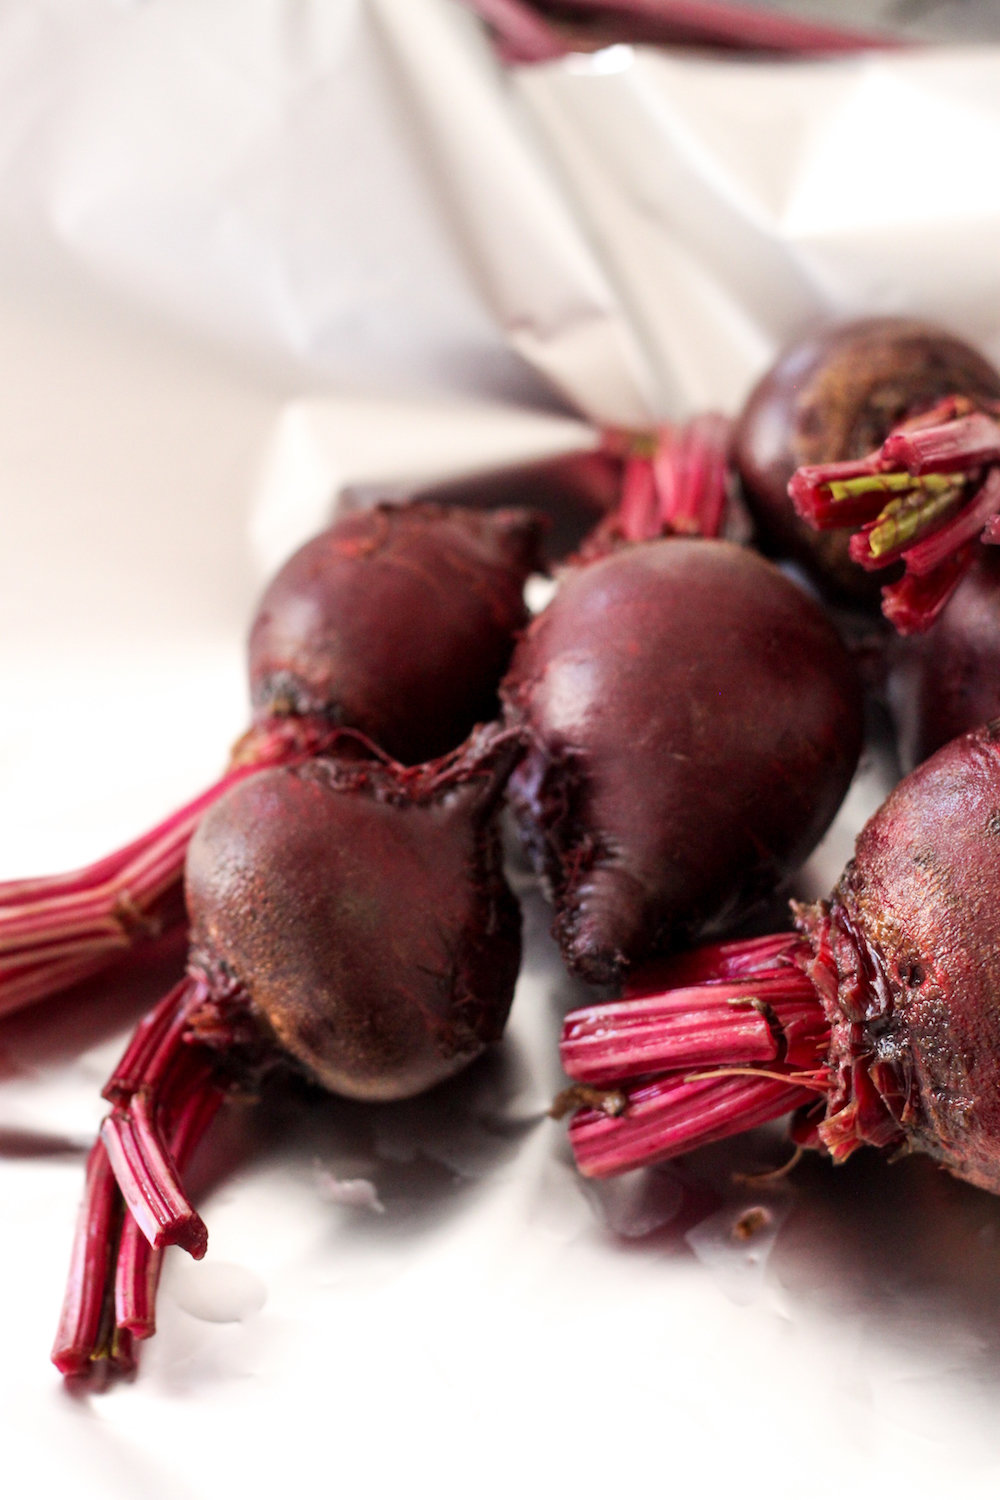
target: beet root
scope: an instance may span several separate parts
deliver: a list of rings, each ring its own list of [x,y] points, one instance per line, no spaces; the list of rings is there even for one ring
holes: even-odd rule
[[[0,1014],[17,1009],[95,974],[136,945],[183,922],[181,883],[187,841],[207,808],[232,785],[258,767],[297,764],[318,753],[334,753],[346,725],[403,763],[418,763],[457,747],[476,723],[494,718],[497,710],[497,686],[509,659],[515,634],[525,624],[524,582],[540,564],[541,521],[525,510],[482,513],[422,505],[383,507],[344,518],[295,554],[264,594],[251,631],[249,664],[254,723],[235,748],[229,769],[217,783],[130,845],[85,869],[58,877],[0,884]]]
[[[474,725],[497,716],[497,687],[509,660],[515,634],[528,621],[523,592],[529,573],[541,570],[539,520],[525,509],[479,512],[416,502],[405,506],[383,505],[347,516],[299,550],[276,575],[260,602],[249,638],[251,695],[257,720],[290,715],[357,729],[388,755],[405,764],[418,764],[447,753],[464,740]]]
[[[1000,715],[1000,552],[985,548],[980,551],[930,632],[892,638],[887,644],[887,694],[896,731],[898,750],[904,771],[908,771],[952,739]]]
[[[208,814],[189,851],[188,894],[193,937],[188,977],[142,1021],[104,1092],[112,1107],[93,1151],[53,1360],[66,1375],[132,1367],[135,1341],[153,1333],[155,1293],[163,1247],[177,1243],[199,1258],[207,1246],[207,1229],[184,1192],[180,1174],[230,1086],[253,1085],[274,1068],[288,1068],[339,1094],[368,1101],[407,1098],[449,1078],[500,1037],[511,1004],[520,958],[520,910],[503,874],[498,812],[504,784],[519,749],[515,736],[492,727],[478,731],[460,751],[425,767],[406,768],[387,761],[314,761],[300,767],[264,770],[227,793]]]
[[[203,974],[209,991],[237,983],[268,1038],[325,1088],[345,1096],[373,1100],[400,1098],[422,1092],[463,1066],[502,1032],[519,964],[519,914],[504,878],[495,811],[501,779],[469,758],[446,770],[407,778],[381,765],[349,764],[318,759],[291,772],[267,770],[234,790],[205,817],[189,849],[187,876],[193,971]],[[508,764],[516,745],[508,739],[502,751]]]
[[[617,1172],[717,1140],[798,1108],[792,1138],[842,1161],[861,1145],[926,1152],[958,1177],[1000,1193],[1000,1007],[1000,921],[995,895],[1000,879],[1000,724],[995,722],[946,745],[900,784],[861,832],[853,858],[830,900],[795,909],[797,933],[700,950],[649,978],[636,977],[628,997],[616,1007],[596,1007],[567,1017],[562,1049],[568,1072],[591,1090],[594,1104],[576,1115],[570,1131],[582,1170],[598,1175]]]
[[[533,859],[547,880],[555,905],[554,931],[569,967],[591,982],[610,982],[654,953],[720,930],[743,915],[804,859],[831,821],[853,774],[861,742],[860,696],[851,662],[836,633],[814,601],[761,557],[723,541],[669,539],[625,548],[600,561],[568,573],[553,601],[528,629],[516,650],[502,693],[508,722],[524,734],[529,749],[511,784],[513,802]]]
[[[866,458],[883,444],[895,428],[957,396],[969,411],[991,412],[1000,396],[1000,374],[977,352],[942,329],[912,319],[877,317],[827,327],[787,349],[752,391],[735,429],[734,452],[746,499],[768,547],[798,559],[833,596],[875,604],[881,581],[857,566],[858,556],[850,554],[850,528],[857,524],[843,511],[829,522],[832,529],[815,530],[816,518],[798,513],[789,500],[789,483],[799,468],[818,468]],[[882,491],[875,515],[894,497]]]

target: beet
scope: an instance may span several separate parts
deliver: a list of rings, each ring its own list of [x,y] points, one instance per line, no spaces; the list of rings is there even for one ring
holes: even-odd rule
[[[405,506],[383,505],[347,516],[299,550],[274,578],[261,600],[249,637],[250,682],[255,725],[288,716],[358,729],[389,756],[405,764],[417,764],[447,753],[465,739],[474,724],[496,717],[498,684],[509,661],[514,635],[527,621],[523,592],[527,576],[541,567],[538,552],[541,531],[537,519],[524,510],[480,512],[415,503]]]
[[[263,770],[228,790],[204,818],[188,850],[187,888],[192,934],[188,977],[142,1022],[104,1093],[113,1105],[90,1159],[67,1296],[52,1358],[64,1374],[79,1375],[98,1366],[130,1367],[133,1340],[154,1332],[153,1304],[162,1248],[175,1242],[199,1258],[207,1244],[206,1228],[184,1194],[179,1174],[230,1085],[253,1085],[270,1070],[290,1067],[332,1092],[362,1100],[405,1099],[448,1079],[500,1037],[511,1004],[520,958],[520,912],[503,874],[498,812],[504,784],[519,749],[515,736],[487,726],[449,757],[421,768],[348,757],[351,743],[338,744],[339,758]]]
[[[887,691],[903,770],[909,770],[950,740],[1000,714],[1000,554],[983,548],[958,586],[930,632],[894,638],[887,643]]]
[[[927,1153],[959,1177],[994,1192],[1000,1191],[1000,1009],[1000,907],[1000,722],[995,721],[948,744],[903,780],[863,829],[853,857],[830,900],[794,909],[797,932],[703,949],[634,981],[622,1003],[574,1013],[566,1021],[562,1050],[567,1071],[589,1091],[590,1105],[575,1116],[570,1134],[583,1171],[596,1175],[613,1173],[692,1149],[798,1108],[792,1138],[841,1162],[862,1144]]]
[[[527,619],[522,590],[527,576],[539,566],[540,520],[525,510],[480,513],[425,504],[387,506],[348,516],[305,545],[280,571],[262,598],[250,634],[250,679],[254,721],[219,782],[135,842],[94,865],[66,876],[0,884],[0,1013],[16,1009],[98,972],[132,946],[182,921],[181,878],[186,845],[202,814],[222,792],[261,766],[298,763],[329,746],[341,726],[354,727],[392,758],[410,765],[438,756],[459,745],[475,724],[496,715],[496,687],[509,659],[514,636]]]
[[[901,425],[959,397],[961,413],[992,412],[1000,396],[1000,375],[978,352],[940,328],[907,318],[877,317],[827,327],[788,348],[753,390],[736,426],[734,452],[745,495],[766,544],[783,555],[797,558],[833,596],[874,603],[880,581],[857,567],[857,555],[850,552],[850,530],[857,524],[842,506],[822,523],[831,528],[815,532],[816,515],[802,520],[789,501],[788,487],[795,471],[866,459]],[[870,493],[878,503],[865,522],[874,522],[892,496],[876,485]],[[891,566],[901,554],[891,550],[878,566]]]
[[[721,930],[748,912],[805,858],[832,820],[854,772],[862,737],[860,694],[850,657],[818,605],[771,564],[749,551],[720,540],[670,538],[621,548],[603,559],[567,572],[552,602],[521,638],[502,688],[507,722],[524,734],[529,749],[512,782],[512,799],[534,861],[545,877],[555,904],[554,931],[568,966],[590,982],[610,983],[657,951]]]

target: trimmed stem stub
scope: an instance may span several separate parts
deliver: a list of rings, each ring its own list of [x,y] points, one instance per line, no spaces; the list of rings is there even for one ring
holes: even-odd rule
[[[632,979],[626,999],[569,1013],[564,1024],[560,1053],[566,1073],[582,1089],[568,1135],[579,1167],[586,1176],[608,1176],[658,1162],[750,1129],[797,1110],[792,1138],[841,1162],[863,1143],[890,1149],[904,1145],[913,1110],[903,1070],[878,1051],[877,1018],[890,1003],[888,983],[877,958],[840,907],[821,903],[796,911],[800,933],[701,948],[673,962],[674,974],[693,982],[663,988],[657,981],[670,977],[671,964]],[[615,1098],[615,1109],[603,1108],[602,1091]]]
[[[792,476],[788,491],[798,514],[816,530],[851,529],[850,559],[869,572],[903,563],[903,577],[883,589],[883,612],[902,635],[923,631],[933,623],[972,561],[976,537],[986,544],[996,543],[1000,508],[1000,430],[995,413],[976,409],[968,399],[954,396],[894,429],[880,447],[862,459],[802,467]]]
[[[704,413],[681,425],[665,424],[646,432],[610,429],[604,433],[603,451],[622,461],[621,491],[618,505],[590,534],[579,553],[579,560],[592,561],[624,543],[640,542],[670,535],[716,538],[723,535],[731,503],[729,462],[732,423],[719,413]]]

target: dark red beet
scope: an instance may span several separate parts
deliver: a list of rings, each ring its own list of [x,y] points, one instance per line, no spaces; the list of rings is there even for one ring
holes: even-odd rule
[[[658,951],[719,930],[743,915],[803,860],[829,824],[853,775],[861,741],[860,697],[851,659],[819,607],[770,563],[727,542],[676,538],[630,546],[565,576],[557,595],[520,640],[502,690],[507,721],[523,732],[530,748],[512,783],[514,802],[536,863],[545,873],[555,904],[554,929],[568,965],[588,980],[607,983]]]
[[[497,685],[509,661],[514,635],[527,621],[523,592],[526,578],[539,568],[539,522],[523,509],[483,512],[421,504],[382,506],[349,515],[301,548],[273,579],[260,602],[249,639],[250,682],[255,723],[289,715],[358,729],[388,755],[405,764],[418,764],[455,748],[477,723],[495,717]]]
[[[926,1152],[966,1181],[1000,1192],[1000,1006],[1000,905],[1000,724],[994,722],[943,747],[900,784],[862,831],[854,855],[830,901],[795,909],[798,933],[701,950],[645,981],[637,977],[628,1000],[568,1016],[562,1046],[568,1072],[591,1089],[592,1105],[575,1117],[570,1131],[582,1170],[598,1175],[617,1172],[725,1137],[801,1106],[793,1138],[842,1162],[861,1144]]]
[[[446,760],[411,769],[385,762],[317,759],[297,767],[264,770],[229,790],[208,813],[191,844],[186,882],[193,935],[189,975],[140,1026],[104,1093],[113,1105],[91,1159],[67,1296],[52,1358],[65,1374],[82,1374],[98,1364],[130,1365],[132,1340],[154,1332],[153,1303],[162,1247],[175,1242],[200,1257],[208,1243],[204,1225],[184,1194],[178,1175],[232,1081],[244,1083],[279,1065],[291,1066],[331,1091],[365,1101],[407,1098],[452,1076],[500,1037],[509,1010],[520,958],[520,913],[503,875],[497,808],[517,748],[516,737],[487,727]]]
[[[983,548],[951,597],[931,632],[894,638],[888,644],[888,693],[903,770],[909,770],[950,740],[1000,714],[1000,554]]]
[[[65,876],[0,884],[0,1013],[16,1009],[96,973],[135,944],[183,920],[180,884],[186,844],[204,811],[222,792],[262,765],[296,764],[327,747],[339,726],[349,725],[403,764],[418,763],[458,746],[474,724],[496,715],[496,687],[509,659],[515,634],[526,621],[523,584],[539,562],[540,521],[526,510],[479,513],[422,504],[374,509],[346,517],[301,549],[278,574],[261,601],[250,635],[250,677],[255,720],[219,782],[136,842],[86,869]]]
[[[1000,396],[1000,375],[977,351],[940,329],[913,319],[878,317],[827,327],[788,348],[753,390],[735,429],[735,458],[748,502],[766,543],[782,554],[798,558],[825,587],[840,596],[874,603],[880,585],[849,558],[849,530],[816,531],[796,514],[788,495],[788,485],[797,469],[862,459],[880,446],[896,426],[952,397],[962,397],[987,410]]]

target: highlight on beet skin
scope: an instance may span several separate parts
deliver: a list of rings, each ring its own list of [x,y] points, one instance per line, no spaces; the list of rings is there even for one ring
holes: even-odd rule
[[[1000,724],[995,721],[943,747],[902,781],[863,829],[854,854],[830,900],[794,908],[796,932],[705,947],[632,978],[621,1002],[576,1011],[565,1018],[562,1061],[574,1084],[561,1101],[564,1109],[580,1105],[569,1129],[578,1165],[589,1176],[607,1176],[693,1150],[793,1111],[792,1140],[842,1162],[864,1143],[889,1151],[924,1151],[961,1179],[1000,1193],[1000,1005]]]
[[[219,796],[264,765],[296,765],[330,748],[342,726],[358,730],[376,749],[405,764],[417,764],[459,746],[474,724],[496,716],[496,688],[508,662],[515,634],[527,621],[523,584],[540,568],[541,519],[520,508],[486,513],[415,502],[350,514],[306,544],[280,570],[263,595],[250,632],[249,673],[254,719],[218,782],[134,842],[85,868],[62,876],[0,883],[0,1014],[11,1012],[98,973],[134,946],[183,922],[181,886],[185,850],[199,819]]]
[[[880,584],[883,613],[901,634],[928,629],[977,554],[976,541],[1000,541],[1000,374],[973,348],[941,329],[910,318],[871,318],[827,328],[787,349],[753,391],[736,426],[735,453],[748,503],[770,545],[797,558],[834,593],[872,601]]]
[[[506,779],[519,750],[515,735],[484,725],[457,752],[427,765],[409,768],[369,756],[366,745],[350,760],[350,732],[343,731],[337,759],[318,757],[293,767],[267,768],[229,788],[204,817],[190,845],[186,885],[192,936],[188,976],[140,1024],[103,1093],[112,1107],[91,1154],[53,1360],[66,1376],[128,1372],[135,1364],[135,1342],[154,1333],[156,1290],[165,1246],[178,1244],[197,1258],[205,1253],[208,1231],[182,1186],[183,1171],[229,1089],[253,1087],[269,1072],[284,1067],[337,1094],[369,1102],[412,1097],[452,1077],[501,1037],[520,963],[520,911],[504,875],[498,813]]]
[[[553,930],[569,968],[590,982],[611,983],[654,954],[722,932],[764,899],[807,857],[833,818],[852,778],[862,742],[861,694],[851,657],[819,605],[769,561],[729,542],[694,536],[618,545],[608,556],[567,570],[552,601],[521,637],[502,687],[506,721],[522,733],[528,749],[512,780],[510,797],[527,848],[548,887],[555,909]]]

